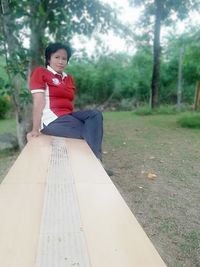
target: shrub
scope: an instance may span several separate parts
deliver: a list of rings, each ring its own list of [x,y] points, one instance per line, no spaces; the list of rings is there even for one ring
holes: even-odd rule
[[[186,115],[178,119],[177,122],[180,126],[181,124],[181,127],[188,128],[193,128],[200,129],[200,115],[196,114],[195,115],[193,114],[189,115]]]
[[[123,111],[130,111],[134,109],[136,105],[136,103],[135,99],[131,98],[123,98],[120,102],[118,108],[118,110]]]
[[[11,106],[10,103],[9,99],[5,96],[0,96],[0,119],[4,119],[5,118],[7,114],[10,109]]]
[[[152,115],[153,113],[153,111],[149,106],[145,105],[147,106],[140,107],[135,110],[137,111],[134,111],[134,114],[139,115],[144,115],[142,116],[147,115]]]
[[[159,107],[154,110],[154,112],[155,114],[166,115],[176,114],[177,112],[177,108],[174,106],[163,105]]]

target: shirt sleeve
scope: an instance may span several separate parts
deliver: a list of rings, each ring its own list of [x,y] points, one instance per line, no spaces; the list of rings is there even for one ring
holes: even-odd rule
[[[30,80],[30,85],[29,83],[31,92],[32,93],[44,92],[46,88],[45,75],[44,68],[40,67],[38,67],[34,69],[31,75]]]

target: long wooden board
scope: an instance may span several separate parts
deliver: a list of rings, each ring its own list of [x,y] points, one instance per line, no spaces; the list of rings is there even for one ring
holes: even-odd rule
[[[0,186],[0,266],[5,267],[66,267],[70,266],[91,267],[167,267],[121,196],[109,177],[84,140],[71,139],[47,136],[42,135],[28,143]]]

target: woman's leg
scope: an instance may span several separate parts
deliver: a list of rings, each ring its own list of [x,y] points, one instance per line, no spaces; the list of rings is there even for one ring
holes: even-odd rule
[[[82,139],[82,136],[83,122],[77,119],[70,114],[70,115],[65,115],[58,118],[54,121],[49,124],[48,126],[44,126],[44,128],[40,131],[44,134],[56,136],[65,137],[71,138]]]
[[[98,159],[102,160],[102,148],[103,128],[103,117],[101,112],[97,110],[83,110],[85,111],[81,111],[73,112],[71,115],[75,118],[79,120],[83,123],[82,132],[82,138],[84,138]]]

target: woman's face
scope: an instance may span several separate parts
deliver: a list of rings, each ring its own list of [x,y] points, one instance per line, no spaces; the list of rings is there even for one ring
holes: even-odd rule
[[[67,53],[65,49],[60,49],[55,52],[56,53],[51,54],[51,56],[49,62],[50,67],[55,71],[59,73],[62,73],[67,64]]]

